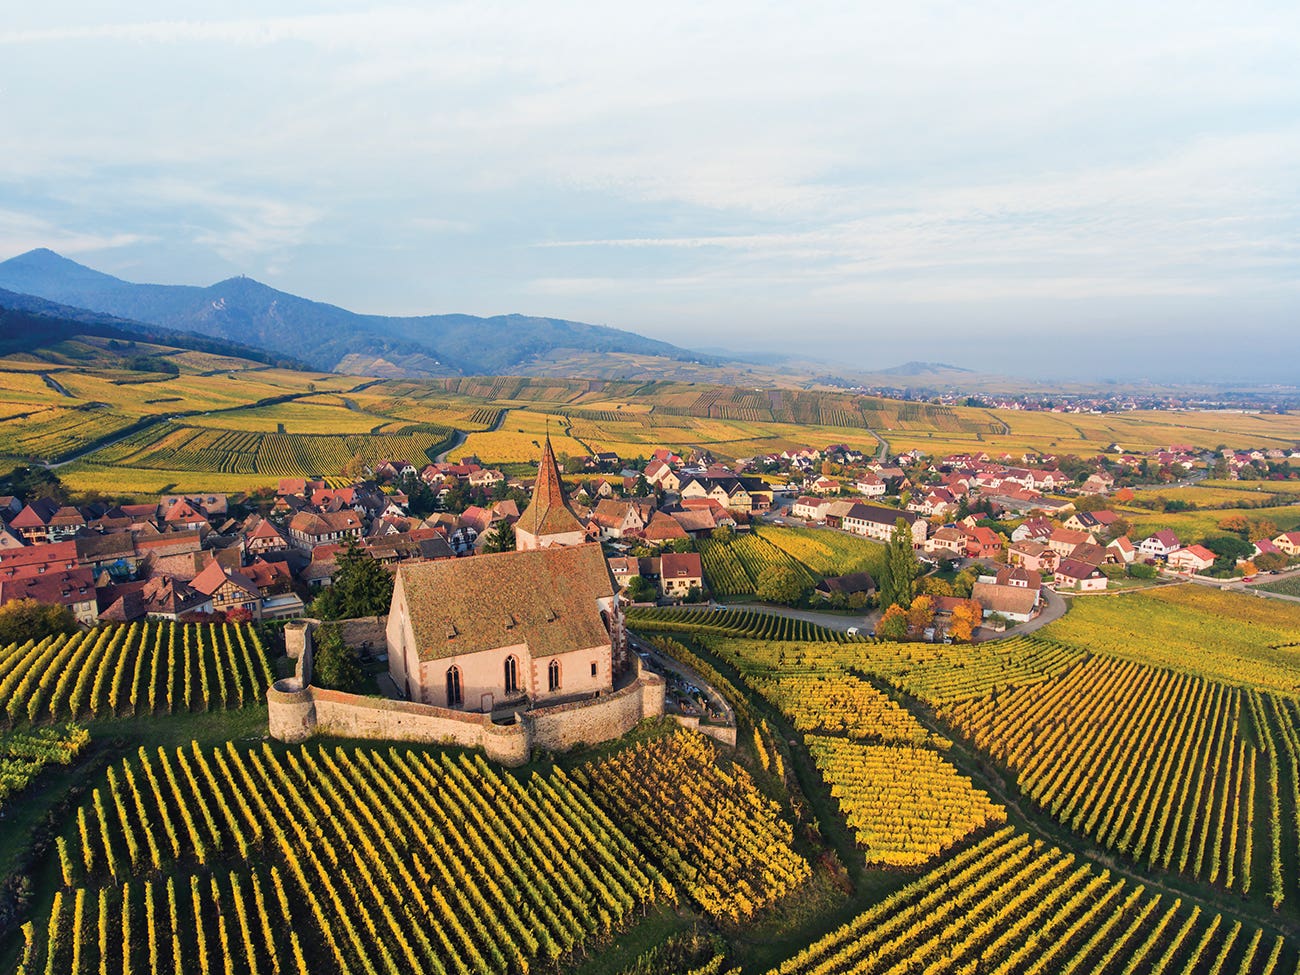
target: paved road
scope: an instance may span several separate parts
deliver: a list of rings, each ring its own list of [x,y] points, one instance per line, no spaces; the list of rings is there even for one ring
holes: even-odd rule
[[[1300,602],[1300,597],[1268,591],[1257,587],[1300,576],[1300,568],[1280,573],[1275,576],[1270,575],[1257,578],[1256,583],[1248,584],[1241,579],[1214,579],[1209,577],[1193,576],[1185,581],[1195,584],[1244,593],[1250,593],[1259,597],[1295,602]]]
[[[453,429],[453,436],[451,441],[445,449],[434,457],[434,462],[446,462],[449,454],[464,443],[467,438],[465,433],[458,429]],[[492,425],[485,432],[493,432],[500,429],[509,411],[508,409],[501,409]]]
[[[731,608],[757,612],[808,622],[839,632],[845,632],[856,626],[864,635],[873,632],[881,613],[875,610],[859,616],[792,608],[760,603],[738,602],[719,605],[724,609]],[[985,642],[1033,633],[1064,616],[1068,609],[1068,603],[1062,596],[1051,590],[1043,588],[1045,607],[1039,616],[1029,622],[1010,627],[1002,633],[994,633],[978,638],[976,642]],[[710,612],[708,608],[702,607],[697,610],[704,615]]]
[[[875,610],[860,616],[855,616],[811,610],[797,609],[766,604],[745,602],[723,604],[723,608],[735,608],[809,622],[839,632],[846,632],[851,628],[856,627],[864,634],[872,632],[881,614]]]
[[[735,712],[722,694],[692,669],[673,658],[662,653],[655,648],[631,636],[628,643],[634,652],[643,653],[649,657],[651,665],[661,672],[668,671],[675,674],[686,682],[700,688],[713,705],[724,714],[727,724],[734,728],[736,724]]]
[[[1043,586],[1042,593],[1045,605],[1038,616],[1028,622],[1010,627],[1002,633],[994,633],[987,636],[976,636],[976,642],[987,642],[1025,635],[1035,632],[1064,616],[1068,609],[1068,603],[1065,598],[1053,590]]]

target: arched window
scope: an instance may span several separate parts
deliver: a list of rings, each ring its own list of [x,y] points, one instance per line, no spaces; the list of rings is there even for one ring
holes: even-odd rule
[[[454,665],[447,670],[446,677],[447,707],[459,707],[462,703],[461,675],[458,667]]]
[[[560,666],[557,660],[553,659],[548,666],[548,690],[552,692],[559,690],[561,685],[560,676]]]
[[[507,657],[504,663],[504,682],[506,694],[518,693],[518,667],[516,657],[512,655]]]

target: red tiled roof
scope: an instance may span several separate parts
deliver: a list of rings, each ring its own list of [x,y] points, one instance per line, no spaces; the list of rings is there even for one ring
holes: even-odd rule
[[[531,502],[516,522],[516,528],[536,537],[586,531],[568,505],[558,467],[550,441],[547,435]]]
[[[661,579],[678,579],[703,578],[703,573],[700,555],[696,553],[666,553],[661,558]]]
[[[610,638],[596,601],[614,595],[613,583],[599,544],[584,544],[404,565],[398,571],[420,659],[438,659],[525,643],[535,659],[609,644]]]

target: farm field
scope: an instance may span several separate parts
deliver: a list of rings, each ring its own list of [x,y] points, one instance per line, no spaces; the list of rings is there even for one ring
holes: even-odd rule
[[[527,970],[529,963],[552,964],[627,921],[642,905],[673,897],[673,890],[584,791],[560,771],[520,781],[475,759],[392,748],[238,747],[146,749],[108,768],[105,782],[92,790],[59,838],[62,882],[38,934],[30,934],[24,966],[27,971],[75,972],[88,961],[95,970],[173,970],[185,963],[199,970],[329,971],[441,971],[454,958],[456,971],[479,973]]]
[[[792,826],[782,818],[779,805],[764,797],[741,766],[724,770],[718,763],[715,748],[705,737],[681,730],[671,735],[639,743],[610,758],[584,766],[574,778],[587,788],[615,821],[629,825],[707,914],[736,923],[746,920],[805,882],[812,875],[808,863],[792,849]]]
[[[469,435],[454,456],[477,455],[484,463],[521,466],[532,462],[549,417],[558,452],[574,455],[609,449],[632,459],[662,445],[681,451],[704,447],[725,460],[795,447],[843,443],[874,454],[879,432],[898,450],[916,446],[939,453],[973,450],[1093,452],[1117,440],[1129,447],[1156,447],[1178,440],[1206,447],[1237,438],[1240,446],[1275,446],[1300,438],[1300,416],[1270,414],[1216,414],[1208,419],[1191,414],[1060,414],[950,407],[827,391],[761,390],[668,381],[575,380],[501,377],[378,381],[273,368],[246,360],[138,343],[129,353],[166,357],[182,369],[179,377],[126,369],[128,352],[114,351],[104,339],[62,341],[34,355],[6,357],[0,364],[13,379],[0,398],[0,457],[58,462],[80,455],[140,421],[170,417],[185,426],[240,433],[297,436],[400,435],[412,425],[432,430],[460,429]],[[251,489],[261,483],[227,479],[216,485],[195,485],[188,459],[155,458],[127,473],[118,454],[95,452],[83,457],[92,467],[70,471],[76,488],[145,493],[157,486]],[[1137,512],[1136,531],[1169,527],[1203,535],[1215,527],[1203,511],[1164,515]],[[237,474],[265,473],[258,462],[208,458],[209,465],[192,473]],[[338,470],[309,470],[331,455],[280,466],[285,476],[337,476]],[[1200,501],[1228,504],[1236,487],[1206,487]],[[1300,504],[1270,510],[1289,528],[1300,523]],[[45,384],[41,371],[64,386],[66,397]],[[144,469],[177,473],[165,479],[139,473]],[[123,470],[116,485],[106,468]],[[1197,441],[1198,432],[1215,438],[1214,444]],[[500,429],[488,432],[505,410]]]
[[[88,717],[111,717],[214,710],[260,704],[272,678],[265,650],[253,628],[239,624],[184,625],[169,623],[135,623],[125,626],[107,627],[0,648],[0,697],[9,727]]]
[[[840,738],[809,734],[804,741],[870,865],[893,867],[919,866],[934,859],[974,831],[1005,821],[1005,811],[931,749],[902,745],[861,744]]]
[[[1040,631],[1041,637],[1138,662],[1175,669],[1240,686],[1252,686],[1291,695],[1300,694],[1300,604],[1260,598],[1187,583],[1119,596],[1076,600],[1067,616]]]
[[[1253,507],[1210,509],[1212,510],[1159,513],[1144,513],[1135,509],[1131,512],[1123,512],[1131,524],[1131,537],[1138,538],[1166,529],[1174,531],[1180,538],[1195,539],[1220,533],[1219,523],[1227,517],[1240,516],[1253,525],[1267,520],[1280,531],[1288,531],[1300,526],[1300,504],[1289,504],[1284,506],[1263,508]]]
[[[877,543],[839,533],[792,527],[759,526],[751,533],[735,535],[727,540],[708,538],[697,540],[708,587],[715,595],[728,596],[748,595],[755,591],[762,571],[769,566],[785,566],[791,568],[806,586],[812,586],[825,576],[867,571],[877,578],[883,568],[885,548]]]
[[[87,729],[74,725],[61,727],[46,727],[0,734],[0,812],[48,766],[70,764],[84,749],[89,740]]]
[[[1234,488],[1207,486],[1202,482],[1186,488],[1155,488],[1135,491],[1133,500],[1125,505],[1135,509],[1146,507],[1159,502],[1177,501],[1192,505],[1195,509],[1235,508],[1253,505],[1260,507],[1287,503],[1288,493],[1249,492]]]
[[[470,433],[465,442],[451,452],[451,459],[458,461],[467,456],[476,456],[485,464],[508,463],[525,463],[536,461],[543,441],[549,431],[553,448],[557,456],[587,456],[590,452],[587,446],[570,436],[567,418],[561,415],[528,410],[512,409],[506,415],[499,430]]]
[[[403,458],[422,466],[450,435],[448,428],[411,427],[405,432],[370,435],[284,434],[231,430],[163,421],[96,452],[93,459],[98,466],[112,465],[128,477],[130,471],[154,470],[210,471],[215,474],[247,475],[245,483],[272,483],[280,477],[334,476],[355,459],[367,464],[386,458]]]
[[[1105,655],[1090,658],[1056,679],[1003,694],[961,702],[943,710],[942,716],[972,743],[1014,772],[1018,787],[1063,824],[1106,847],[1141,862],[1246,893],[1267,883],[1274,908],[1283,900],[1280,865],[1283,852],[1272,820],[1256,816],[1256,808],[1279,809],[1275,743],[1268,736],[1264,710],[1270,711],[1291,740],[1294,712],[1271,698],[1262,704],[1258,693]],[[1270,771],[1243,729],[1248,719],[1263,743]],[[1295,851],[1295,837],[1290,837],[1287,857]]]
[[[1300,577],[1294,576],[1290,578],[1251,587],[1284,595],[1300,597]]]
[[[218,413],[188,417],[186,422],[192,425],[216,427],[220,429],[268,433],[309,434],[367,434],[391,422],[389,418],[350,408],[344,404],[346,397],[317,395],[293,401],[265,406],[222,411]]]
[[[775,968],[770,975],[839,975],[901,971],[931,963],[951,970],[1023,972],[1033,975],[1138,972],[1203,973],[1232,971],[1248,975],[1277,972],[1281,958],[1289,971],[1291,950],[1280,936],[1266,937],[1265,932],[1118,877],[1060,850],[1007,828],[988,836]]]

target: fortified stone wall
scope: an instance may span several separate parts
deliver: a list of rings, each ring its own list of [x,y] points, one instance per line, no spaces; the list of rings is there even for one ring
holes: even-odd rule
[[[355,618],[337,621],[333,625],[339,626],[344,643],[348,646],[368,652],[382,652],[387,645],[386,636],[387,615]],[[293,659],[298,659],[304,646],[310,641],[310,633],[323,622],[314,618],[303,618],[294,620],[286,624],[284,634],[287,655]]]
[[[664,683],[658,675],[639,670],[637,679],[627,686],[595,700],[578,702],[526,712],[525,719],[531,729],[534,746],[553,751],[564,751],[581,744],[591,744],[620,737],[645,718],[661,716],[664,712]]]
[[[297,652],[296,675],[277,681],[267,691],[270,736],[286,742],[299,742],[318,735],[482,747],[489,758],[514,767],[526,763],[534,747],[557,751],[619,737],[645,718],[664,714],[664,683],[657,675],[640,671],[636,680],[623,689],[595,699],[525,713],[521,722],[503,725],[493,723],[490,715],[345,693],[311,686],[311,621],[297,621],[286,630],[286,644]]]
[[[702,724],[698,716],[674,715],[676,722],[683,727],[696,731],[715,740],[724,745],[734,748],[737,743],[737,729],[733,727]]]

